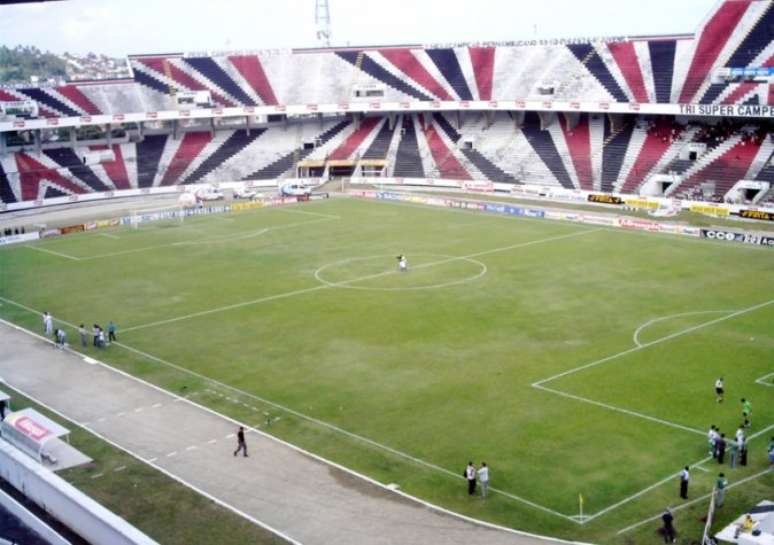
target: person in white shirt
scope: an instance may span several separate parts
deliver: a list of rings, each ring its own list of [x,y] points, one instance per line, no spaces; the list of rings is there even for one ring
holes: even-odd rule
[[[53,319],[51,315],[46,311],[43,316],[43,320],[44,330],[46,336],[53,336]]]
[[[465,476],[467,480],[468,484],[468,491],[469,495],[473,495],[475,493],[476,479],[476,470],[474,466],[472,461],[470,461],[466,468],[465,472]]]
[[[407,260],[405,256],[406,255],[400,255],[399,257],[398,255],[399,267],[399,271],[402,272],[406,272],[408,267]]]
[[[723,377],[719,377],[715,383],[715,389],[717,397],[716,398],[716,402],[720,403],[723,402],[724,388],[724,384]]]
[[[688,488],[688,484],[690,479],[689,466],[685,466],[685,467],[680,473],[680,497],[683,499],[687,499]]]
[[[477,474],[481,487],[481,494],[482,498],[486,498],[487,494],[489,479],[489,469],[487,466],[486,462],[482,462],[481,467],[478,469]]]
[[[715,457],[715,445],[717,437],[716,426],[712,425],[707,435],[710,450],[709,452],[711,456]]]

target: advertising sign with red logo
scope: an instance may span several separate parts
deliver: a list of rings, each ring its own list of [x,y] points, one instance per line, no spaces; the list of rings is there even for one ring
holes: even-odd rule
[[[15,429],[27,436],[38,442],[52,434],[51,431],[26,416],[22,416],[12,421],[12,424]]]

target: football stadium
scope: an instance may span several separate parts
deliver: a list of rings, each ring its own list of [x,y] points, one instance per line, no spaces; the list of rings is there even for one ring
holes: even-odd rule
[[[125,53],[125,75],[0,85],[0,544],[540,544],[640,545],[653,543],[771,545],[774,537],[774,1],[721,0],[682,34],[455,43],[345,46],[331,40],[331,6],[319,0],[306,7],[317,23],[316,47],[169,53]],[[80,1],[34,3],[42,17]]]

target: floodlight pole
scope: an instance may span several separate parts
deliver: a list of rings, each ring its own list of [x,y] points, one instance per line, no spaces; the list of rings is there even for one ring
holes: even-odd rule
[[[319,46],[330,47],[331,43],[331,19],[328,0],[316,0],[315,7],[315,15],[316,37]]]

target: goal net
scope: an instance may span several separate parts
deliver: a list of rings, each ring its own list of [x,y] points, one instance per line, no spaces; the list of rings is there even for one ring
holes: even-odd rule
[[[137,229],[142,225],[151,222],[162,225],[175,225],[184,223],[185,209],[181,206],[169,206],[163,207],[137,209],[131,210],[129,217],[131,227]]]

